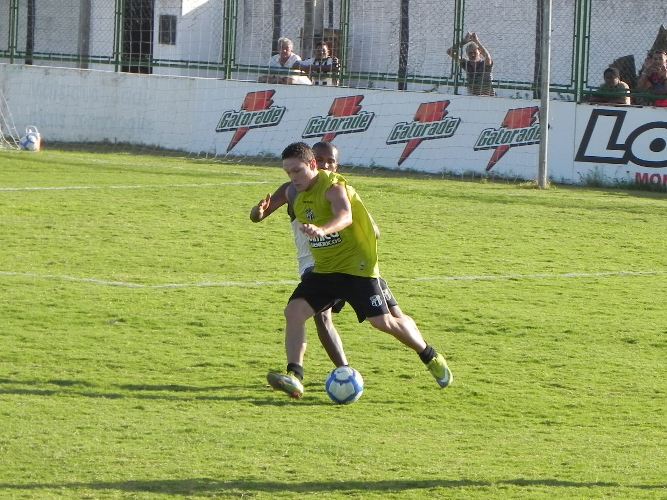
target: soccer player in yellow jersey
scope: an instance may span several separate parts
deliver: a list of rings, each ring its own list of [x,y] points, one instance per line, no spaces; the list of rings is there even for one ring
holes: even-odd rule
[[[303,397],[303,360],[305,352],[305,321],[315,314],[330,307],[336,300],[343,299],[352,306],[360,322],[367,319],[372,326],[393,336],[416,352],[442,388],[452,384],[453,376],[443,356],[426,343],[414,321],[408,315],[392,316],[386,302],[392,297],[388,289],[382,289],[377,256],[377,227],[358,194],[339,174],[319,169],[312,150],[307,144],[299,142],[288,145],[282,153],[283,167],[297,192],[293,205],[295,218],[300,223],[299,230],[308,236],[315,265],[314,271],[305,275],[291,296],[285,311],[286,322],[285,343],[287,358],[287,373],[270,372],[266,378],[274,389],[280,390],[297,399]]]
[[[292,205],[296,192],[288,181],[277,188],[273,194],[269,194],[251,209],[250,216],[251,221],[256,222],[262,221],[284,205],[287,205],[287,210],[291,220],[297,254],[299,273],[302,277],[314,268],[314,262],[307,237],[298,228],[298,223],[295,219]],[[339,334],[332,321],[332,309],[337,313],[345,303],[341,301],[332,307],[319,312],[313,316],[319,338],[333,364],[337,367],[343,366],[348,364]],[[325,142],[319,142],[312,147],[318,168],[334,171],[338,169],[338,151],[335,145]]]
[[[287,210],[291,220],[297,254],[299,273],[302,277],[313,270],[315,264],[313,259],[308,237],[299,228],[301,224],[295,219],[292,205],[297,193],[290,180],[277,188],[273,194],[269,194],[252,207],[250,214],[251,221],[256,222],[262,221],[284,205],[287,205]],[[345,301],[339,301],[332,307],[317,313],[313,317],[319,339],[333,364],[337,367],[343,366],[348,364],[340,336],[332,320],[332,312],[339,312]],[[313,145],[312,149],[318,168],[334,172],[338,170],[339,157],[337,147],[331,143],[322,141]],[[396,303],[387,287],[386,283],[382,280],[381,285],[387,300],[390,313],[395,316],[401,316],[402,312]]]

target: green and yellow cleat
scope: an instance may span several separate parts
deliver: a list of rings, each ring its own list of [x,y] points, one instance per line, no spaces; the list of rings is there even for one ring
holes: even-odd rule
[[[441,388],[445,388],[453,383],[453,375],[447,364],[445,358],[439,352],[426,366],[429,371],[434,377]]]
[[[285,393],[294,399],[298,399],[302,398],[304,392],[304,388],[301,382],[293,373],[289,372],[287,374],[275,372],[269,372],[267,375],[267,380],[270,386],[275,390],[279,390]]]

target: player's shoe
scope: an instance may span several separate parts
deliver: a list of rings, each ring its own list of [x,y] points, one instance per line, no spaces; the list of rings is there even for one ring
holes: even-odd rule
[[[445,388],[453,383],[453,375],[447,364],[445,358],[439,353],[426,365],[429,371],[434,377],[441,388]]]
[[[275,372],[269,372],[267,375],[267,380],[270,386],[275,390],[279,390],[284,392],[294,399],[299,399],[303,396],[304,388],[302,383],[292,372],[288,372],[287,374]]]

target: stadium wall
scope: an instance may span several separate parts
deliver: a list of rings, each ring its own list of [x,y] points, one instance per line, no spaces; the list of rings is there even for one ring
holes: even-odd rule
[[[35,124],[47,141],[128,143],[222,157],[278,156],[287,142],[329,140],[342,148],[344,164],[462,175],[493,175],[521,179],[536,178],[539,135],[539,101],[461,96],[432,93],[273,85],[202,78],[144,75],[34,66],[0,65],[0,85],[19,128]],[[571,183],[602,182],[611,183],[642,182],[667,185],[667,112],[658,108],[595,106],[565,102],[552,102],[550,128],[549,177],[558,182]]]

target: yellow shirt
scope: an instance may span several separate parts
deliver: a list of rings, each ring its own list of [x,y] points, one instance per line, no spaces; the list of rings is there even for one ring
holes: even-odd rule
[[[325,195],[328,189],[337,184],[344,186],[352,209],[352,224],[340,231],[323,237],[314,237],[309,240],[310,246],[315,262],[315,273],[342,273],[365,277],[379,277],[377,246],[377,239],[371,217],[358,194],[341,175],[329,171],[319,170],[317,180],[311,188],[298,194],[294,202],[294,209],[297,220],[304,224],[308,223],[321,226],[329,222],[333,217],[331,204]]]

